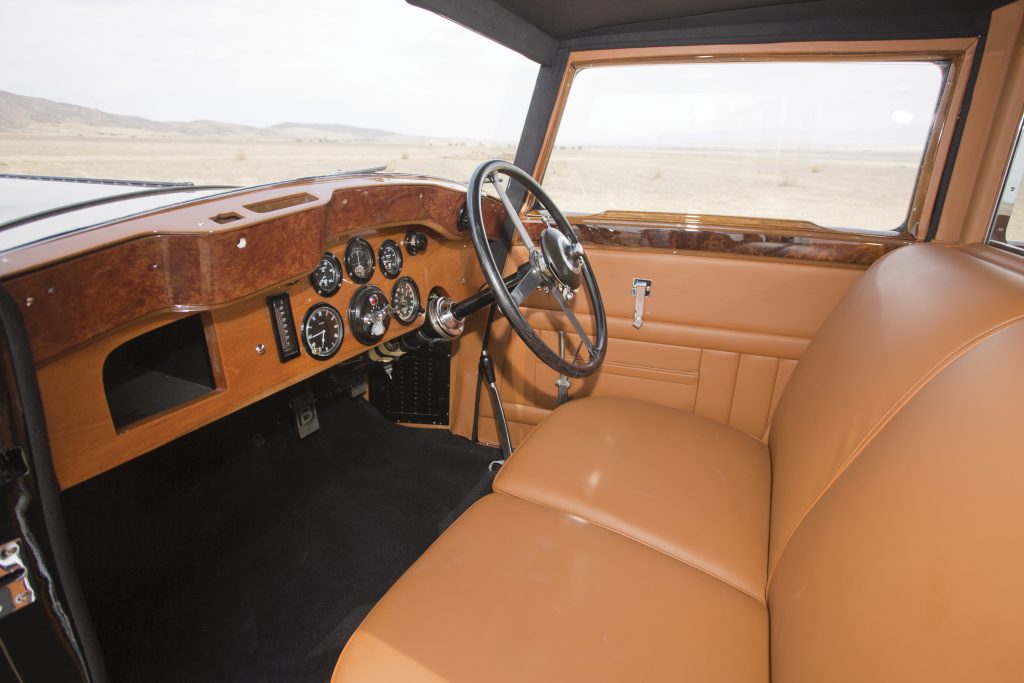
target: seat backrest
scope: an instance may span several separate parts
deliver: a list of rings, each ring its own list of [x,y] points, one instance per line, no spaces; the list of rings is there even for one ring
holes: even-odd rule
[[[987,247],[950,248],[923,246],[902,248],[869,270],[831,317],[805,355],[781,403],[772,434],[773,490],[768,597],[772,636],[772,680],[778,683],[821,681],[881,681],[1024,680],[1024,475],[1024,273],[1013,257]]]
[[[949,364],[900,411],[820,499],[792,537],[778,565],[769,592],[773,683],[860,681],[1024,681],[1024,429],[1024,321],[992,335]]]
[[[768,570],[770,578],[791,536],[822,493],[904,405],[943,368],[973,346],[1024,315],[1024,271],[1019,258],[979,244],[962,249],[926,244],[901,248],[877,262],[863,275],[825,322],[802,357],[781,398],[772,423],[769,442],[773,479],[769,560]]]

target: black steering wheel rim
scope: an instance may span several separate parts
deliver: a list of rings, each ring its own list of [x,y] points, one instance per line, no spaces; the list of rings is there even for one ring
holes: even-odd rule
[[[495,296],[495,303],[518,335],[537,357],[550,367],[567,376],[577,378],[592,375],[603,362],[607,347],[607,320],[599,288],[590,263],[583,248],[564,215],[538,183],[527,173],[513,164],[500,160],[492,160],[479,165],[471,176],[467,193],[467,215],[473,245],[486,281]],[[483,186],[494,173],[500,173],[515,179],[530,192],[549,213],[557,228],[568,240],[580,260],[581,279],[590,299],[595,325],[596,341],[592,342],[585,361],[568,361],[545,343],[533,326],[529,323],[503,281],[501,271],[490,248],[483,216]],[[573,313],[567,309],[557,281],[547,276],[543,284],[553,286],[550,292],[577,330],[578,335],[583,333]],[[509,219],[525,232],[517,215],[510,215]],[[505,207],[507,213],[514,214],[509,205]],[[531,265],[538,256],[531,253]],[[587,340],[581,339],[581,344],[586,345]]]

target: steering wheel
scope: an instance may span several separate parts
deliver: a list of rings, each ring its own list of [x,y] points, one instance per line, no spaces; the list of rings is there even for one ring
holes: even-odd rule
[[[528,174],[516,166],[501,160],[490,160],[478,166],[471,177],[467,193],[467,214],[472,240],[481,268],[499,309],[519,336],[540,360],[559,373],[576,378],[592,375],[604,360],[607,344],[607,322],[602,298],[590,264],[582,246],[563,214],[537,182]],[[519,267],[511,286],[503,278],[488,241],[483,216],[484,183],[492,184],[529,255],[528,261]],[[539,289],[553,297],[578,336],[587,354],[586,360],[566,360],[561,353],[551,349],[522,313],[520,306],[529,295]],[[556,226],[547,226],[539,236],[539,245],[534,242],[508,197],[498,175],[518,181],[549,213]],[[596,327],[596,340],[592,340],[574,313],[570,304],[581,284],[585,284]]]

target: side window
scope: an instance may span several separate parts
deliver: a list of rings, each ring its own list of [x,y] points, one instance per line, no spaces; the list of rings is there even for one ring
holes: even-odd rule
[[[989,241],[999,246],[1007,247],[1015,251],[1024,251],[1024,205],[1021,205],[1019,189],[1024,175],[1024,147],[1021,143],[1021,134],[1018,130],[1018,135],[1011,161],[1008,168],[990,230]]]
[[[933,129],[949,62],[919,59],[903,61],[819,60],[719,61],[593,66],[576,72],[544,175],[544,186],[563,210],[590,214],[626,211],[781,220],[863,232],[905,231],[933,139]]]

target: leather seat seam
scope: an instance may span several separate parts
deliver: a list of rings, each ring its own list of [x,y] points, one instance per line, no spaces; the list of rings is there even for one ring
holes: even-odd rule
[[[1019,314],[1014,317],[986,329],[948,354],[920,377],[902,396],[895,401],[866,433],[839,466],[821,491],[806,508],[788,535],[778,553],[774,568],[770,565],[765,590],[766,597],[787,548],[790,542],[811,512],[843,474],[870,444],[877,435],[934,379],[957,360],[986,340],[993,337],[1013,325],[1024,320],[1024,314]],[[772,556],[769,544],[769,565]]]
[[[766,599],[762,599],[752,592],[721,576],[684,558],[653,545],[634,536],[583,516],[537,500],[522,495],[495,489],[495,493],[512,497],[551,510],[574,516],[584,520],[588,523],[648,548],[717,580],[735,590],[747,596],[761,605],[767,607]]]

